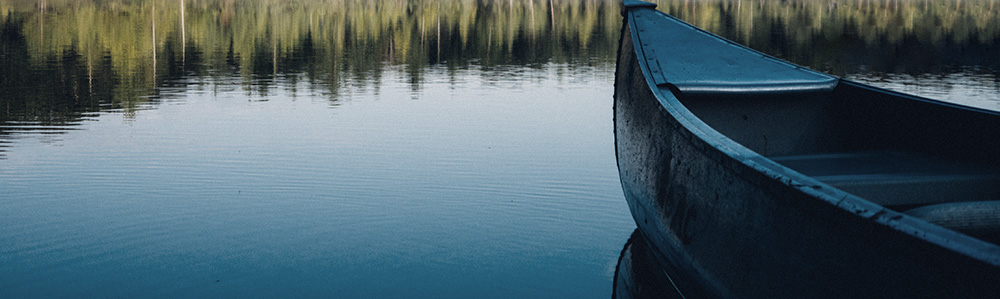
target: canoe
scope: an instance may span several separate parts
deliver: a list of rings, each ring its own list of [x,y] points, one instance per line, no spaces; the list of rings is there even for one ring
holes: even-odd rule
[[[892,297],[920,298],[996,297],[1000,292],[1000,144],[1000,113],[894,92],[824,74],[765,55],[712,34],[656,10],[654,4],[638,1],[623,1],[623,21],[615,75],[614,122],[616,153],[624,193],[637,227],[672,284],[684,297],[743,298]]]

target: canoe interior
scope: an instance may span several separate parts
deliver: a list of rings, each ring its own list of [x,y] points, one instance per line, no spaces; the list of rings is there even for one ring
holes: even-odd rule
[[[682,104],[710,127],[748,148],[786,167],[842,190],[899,212],[930,210],[929,206],[937,206],[941,212],[928,214],[910,214],[992,243],[1000,243],[1000,168],[1000,118],[996,114],[943,104],[844,82],[831,91],[773,95],[700,94],[688,97],[679,91],[675,93]]]
[[[687,96],[676,92],[681,103],[709,126],[740,144],[791,169],[881,205],[899,210],[940,203],[1000,200],[1000,167],[996,164],[1000,155],[1000,118],[996,114],[949,106],[845,82],[828,92],[806,93],[787,95],[764,95],[742,96],[732,94]]]

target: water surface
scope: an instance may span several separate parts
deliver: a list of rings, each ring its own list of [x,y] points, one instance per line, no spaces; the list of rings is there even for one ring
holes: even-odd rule
[[[0,0],[0,266],[0,297],[380,297],[600,298],[610,295],[616,259],[635,226],[622,195],[614,157],[611,98],[620,19],[615,1],[359,1],[184,0],[164,1],[56,1]],[[997,12],[991,1],[736,1],[659,1],[660,9],[751,47],[823,71],[894,89],[997,110]],[[911,17],[929,22],[899,22]]]
[[[481,4],[475,2],[245,1],[17,2],[2,2],[3,73],[0,180],[0,297],[253,297],[438,298],[605,297],[610,294],[615,261],[624,238],[634,226],[621,194],[614,158],[610,100],[617,26],[616,7],[609,3],[572,1]]]

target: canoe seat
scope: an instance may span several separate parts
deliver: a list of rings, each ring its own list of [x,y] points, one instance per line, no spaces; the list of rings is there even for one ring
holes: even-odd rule
[[[920,207],[906,211],[904,213],[953,230],[987,241],[1000,244],[1000,201],[979,201],[975,202],[965,202],[938,204]]]
[[[963,161],[958,161],[918,154],[892,151],[867,151],[859,152],[768,157],[774,161],[801,173],[840,189],[884,206],[901,206],[908,207],[957,202],[1000,200],[1000,171],[995,169]]]

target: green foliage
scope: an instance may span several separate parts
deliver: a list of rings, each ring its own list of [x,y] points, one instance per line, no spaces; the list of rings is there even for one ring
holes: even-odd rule
[[[3,20],[18,20],[32,60],[37,64],[68,51],[78,52],[89,66],[107,56],[119,87],[114,101],[131,101],[161,85],[175,62],[187,65],[189,57],[197,57],[203,75],[231,75],[224,70],[235,70],[249,87],[278,76],[304,76],[318,85],[329,86],[332,92],[349,81],[378,76],[384,64],[409,66],[416,70],[441,63],[454,67],[467,66],[471,63],[488,66],[510,64],[565,63],[581,57],[597,56],[608,63],[612,62],[617,39],[617,4],[609,0],[440,1],[402,0],[378,1],[356,0],[135,0],[78,1],[74,0],[12,0],[0,2]],[[610,16],[613,22],[604,21],[601,16]],[[166,61],[166,56],[178,61]]]

